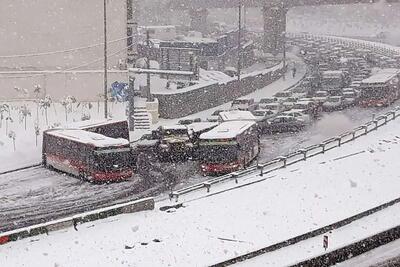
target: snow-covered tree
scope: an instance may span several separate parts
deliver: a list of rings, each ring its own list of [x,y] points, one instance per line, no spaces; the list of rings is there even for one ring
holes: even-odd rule
[[[13,141],[14,152],[15,150],[16,152],[16,143],[15,145],[16,141],[15,143],[16,137],[16,133],[14,131],[10,131],[8,134],[8,137],[12,139]]]
[[[52,100],[50,96],[48,95],[47,95],[42,99],[41,99],[39,103],[40,107],[44,110],[46,121],[46,125],[48,125],[48,109],[51,105],[52,104]]]
[[[20,121],[24,121],[24,127],[26,131],[27,125],[27,117],[30,116],[31,116],[31,112],[27,106],[25,105],[21,106],[21,107],[19,111],[20,117]]]

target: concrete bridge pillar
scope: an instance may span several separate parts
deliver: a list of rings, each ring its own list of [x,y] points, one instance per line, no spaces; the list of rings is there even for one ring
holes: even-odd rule
[[[207,30],[207,22],[208,10],[205,8],[199,8],[195,9],[192,9],[189,11],[190,15],[190,29],[194,31],[202,32],[206,32]]]
[[[264,6],[262,10],[263,11],[264,25],[264,31],[263,50],[267,53],[271,53],[275,55],[283,51],[284,38],[284,34],[286,30],[286,20],[287,8],[280,6]]]

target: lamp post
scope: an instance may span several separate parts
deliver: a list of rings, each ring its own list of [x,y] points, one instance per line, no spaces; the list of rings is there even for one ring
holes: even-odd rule
[[[284,81],[286,77],[285,72],[286,74],[286,33],[284,30],[282,33],[282,37],[283,53],[283,79]]]
[[[238,81],[240,81],[241,63],[241,30],[242,24],[241,26],[242,8],[242,1],[239,1],[238,14],[238,54],[237,69],[237,73]]]
[[[107,84],[107,0],[103,0],[104,5],[103,8],[104,8],[103,11],[104,18],[103,16],[104,26],[104,116],[106,120],[108,117],[108,97],[107,93],[108,89]]]

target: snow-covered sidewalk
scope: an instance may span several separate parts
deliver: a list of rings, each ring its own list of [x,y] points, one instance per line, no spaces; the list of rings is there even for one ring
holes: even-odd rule
[[[39,236],[0,246],[0,262],[1,266],[138,266],[203,266],[222,261],[290,238],[346,218],[399,197],[397,189],[400,185],[400,166],[396,160],[400,151],[400,122],[396,120],[372,133],[342,147],[273,173],[265,180],[250,185],[261,177],[253,175],[240,179],[238,186],[232,181],[211,188],[212,194],[207,194],[204,190],[185,196],[183,207],[166,211],[158,210],[163,206],[177,204],[168,200],[157,203],[156,210],[134,214],[123,215],[96,222],[79,225],[77,231],[70,229]],[[397,223],[400,216],[398,212],[389,213],[394,216],[392,222]],[[371,225],[367,232],[373,232],[377,230]],[[352,240],[357,239],[360,235],[347,236]]]

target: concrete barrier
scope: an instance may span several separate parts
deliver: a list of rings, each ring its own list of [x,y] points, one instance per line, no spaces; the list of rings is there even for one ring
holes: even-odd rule
[[[10,242],[34,236],[43,234],[47,234],[50,232],[59,230],[71,227],[75,227],[76,225],[109,217],[125,213],[133,213],[148,210],[153,210],[155,203],[153,198],[146,198],[115,205],[110,207],[99,209],[70,217],[52,221],[32,226],[3,233],[0,233],[0,245]]]
[[[400,225],[395,227],[359,241],[325,254],[303,261],[290,266],[293,267],[325,267],[332,266],[338,263],[348,260],[353,257],[357,256],[376,248],[383,245],[387,244],[400,238]]]
[[[180,91],[171,93],[159,93],[153,95],[159,100],[159,111],[160,117],[170,119],[185,116],[224,104],[237,98],[248,94],[268,85],[281,77],[283,72],[282,64],[278,64],[278,65],[263,71],[258,71],[242,75],[241,80],[233,79],[227,81],[223,83],[213,82],[202,85],[195,85],[190,87],[184,88]]]

